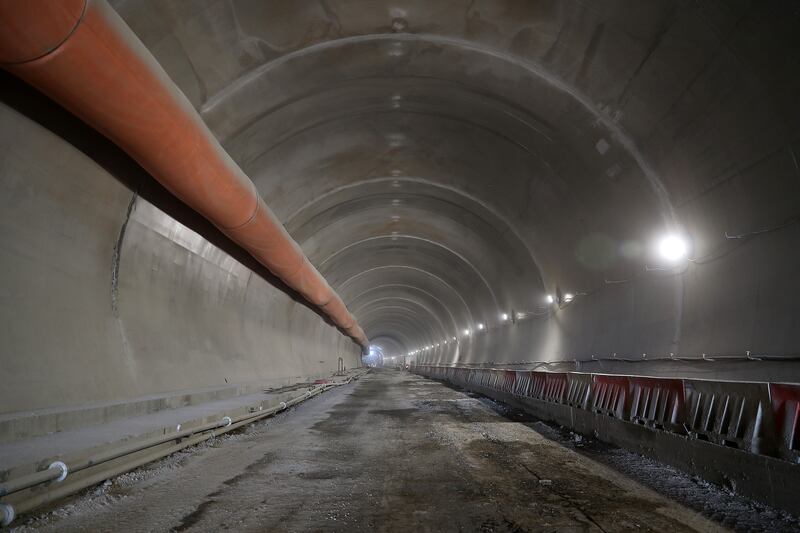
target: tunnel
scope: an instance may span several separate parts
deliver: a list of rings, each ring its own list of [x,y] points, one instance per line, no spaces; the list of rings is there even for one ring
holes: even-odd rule
[[[32,0],[0,2],[0,297],[0,521],[11,530],[244,531],[800,531],[800,31],[800,5],[796,1],[566,0]]]

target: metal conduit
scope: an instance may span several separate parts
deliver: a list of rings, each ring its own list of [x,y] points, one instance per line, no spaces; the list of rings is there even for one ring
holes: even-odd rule
[[[343,302],[308,259],[256,191],[255,186],[217,141],[185,96],[171,80],[151,54],[105,0],[30,0],[23,2],[0,0],[0,64],[7,70],[43,92],[116,143],[174,195],[206,218],[285,283],[322,311],[364,349],[370,344],[365,334]]]

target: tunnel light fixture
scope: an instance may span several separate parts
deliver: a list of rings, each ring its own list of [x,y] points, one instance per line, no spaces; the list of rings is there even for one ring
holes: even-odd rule
[[[563,297],[563,301],[567,303],[571,302],[574,298],[574,295],[571,293],[565,293]]]
[[[684,238],[675,234],[664,236],[658,243],[658,251],[660,256],[664,259],[671,262],[676,262],[685,258],[688,252],[688,241]]]
[[[548,304],[553,304],[555,300],[553,296],[549,294],[545,298]]]
[[[455,343],[457,340],[457,336],[456,338],[455,335],[452,339]]]
[[[464,333],[465,336],[469,336],[471,333],[471,329],[464,329],[463,333]]]
[[[485,328],[484,324],[482,323],[478,323],[477,325],[477,329],[480,330],[484,330]]]
[[[506,313],[501,313],[499,316],[501,321],[505,322],[506,321],[509,319],[509,315]]]

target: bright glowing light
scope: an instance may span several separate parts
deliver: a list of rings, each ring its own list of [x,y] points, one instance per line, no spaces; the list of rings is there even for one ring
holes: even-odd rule
[[[658,244],[658,250],[660,255],[665,259],[669,261],[678,261],[686,257],[688,250],[688,245],[686,240],[676,235],[670,235],[661,239]]]
[[[453,340],[453,341],[457,341],[457,339],[454,335]]]
[[[565,302],[570,302],[574,299],[574,295],[570,293],[565,293],[563,298]]]
[[[485,327],[483,323],[478,323],[477,326],[478,330],[483,330],[484,328]]]
[[[471,334],[471,330],[470,329],[466,329],[463,331],[464,335],[468,335],[467,336]]]
[[[500,320],[503,321],[507,321],[509,317],[510,316],[506,313],[501,313],[500,316]]]
[[[547,303],[551,304],[555,301],[553,296],[548,294],[546,297],[546,299]]]

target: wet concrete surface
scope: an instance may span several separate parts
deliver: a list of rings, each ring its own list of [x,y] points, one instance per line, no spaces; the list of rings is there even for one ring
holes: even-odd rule
[[[725,528],[629,478],[542,435],[527,424],[502,415],[480,399],[420,377],[393,370],[374,371],[353,385],[337,388],[272,419],[248,427],[245,431],[187,450],[110,481],[45,512],[21,521],[19,531],[414,531],[717,531]]]

